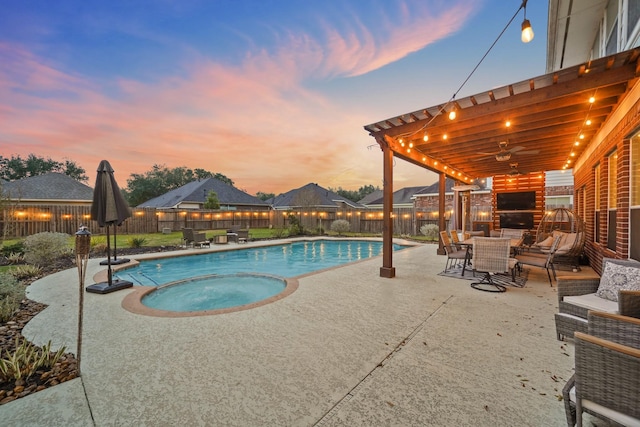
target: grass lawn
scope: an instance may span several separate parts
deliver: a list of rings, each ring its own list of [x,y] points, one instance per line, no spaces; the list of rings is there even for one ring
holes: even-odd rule
[[[117,234],[117,248],[123,248],[142,246],[177,246],[182,244],[182,231],[175,231],[168,234],[164,234],[159,232],[133,235],[127,235]],[[259,239],[284,238],[289,237],[287,229],[253,228],[249,232],[250,239]],[[346,232],[341,235],[345,237],[381,237],[380,233],[368,233]],[[101,234],[92,236],[92,245],[102,244],[106,244],[106,235]],[[226,234],[226,230],[204,230],[208,239],[216,235],[221,235]],[[4,241],[3,246],[7,246],[17,243],[23,239],[8,239]],[[416,236],[411,236],[412,239],[425,242],[432,241],[425,236],[420,235]],[[69,240],[70,247],[74,247],[75,243],[73,235]],[[337,236],[337,233],[328,231],[327,236]],[[8,266],[0,267],[0,271],[4,271]]]

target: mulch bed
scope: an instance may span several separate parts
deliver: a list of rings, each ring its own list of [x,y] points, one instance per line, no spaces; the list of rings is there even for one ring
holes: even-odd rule
[[[73,353],[65,353],[51,370],[37,371],[35,375],[27,379],[4,381],[0,381],[0,405],[59,384],[77,377],[77,361]],[[46,308],[46,305],[25,298],[11,320],[0,324],[0,358],[6,358],[15,351],[16,339],[23,339],[21,332],[24,326],[36,315]],[[42,277],[63,270],[76,267],[75,259],[70,256],[61,259],[46,268],[36,277],[29,279],[25,286]],[[163,252],[181,249],[178,245],[158,247],[124,248],[118,250],[117,255],[129,255],[156,252]],[[90,256],[95,258],[105,257],[104,253]]]

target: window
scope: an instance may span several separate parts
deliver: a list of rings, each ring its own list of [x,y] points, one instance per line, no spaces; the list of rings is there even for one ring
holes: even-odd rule
[[[607,158],[608,164],[608,213],[607,236],[607,248],[616,251],[616,217],[617,213],[616,209],[617,203],[617,160],[618,158],[617,151],[613,151]]]
[[[613,151],[608,157],[608,210],[616,210],[617,200],[617,157],[618,159],[617,151]]]
[[[640,132],[631,138],[630,187],[630,202],[629,249],[629,258],[640,261]]]
[[[605,55],[610,55],[616,53],[618,50],[618,0],[613,0],[608,3],[605,13],[605,22],[606,34],[605,32],[606,40]]]
[[[640,208],[640,131],[631,140],[631,162],[630,177],[631,181],[630,196],[630,206]]]
[[[563,195],[561,196],[546,196],[545,200],[546,204],[545,208],[547,211],[552,210],[556,208],[562,208],[573,209],[573,195]]]
[[[634,34],[637,34],[638,24],[640,20],[640,0],[627,0],[627,39],[627,44],[634,39]],[[629,44],[628,48],[632,48],[633,46]]]
[[[596,164],[594,171],[594,207],[595,205],[594,214],[594,238],[595,242],[600,242],[600,198],[601,194],[600,190],[601,180],[601,171],[600,164]]]

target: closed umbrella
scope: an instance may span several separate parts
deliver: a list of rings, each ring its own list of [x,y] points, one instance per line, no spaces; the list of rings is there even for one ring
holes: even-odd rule
[[[99,293],[103,294],[130,287],[132,286],[132,282],[121,280],[113,281],[111,266],[111,253],[109,227],[111,226],[115,227],[121,225],[125,220],[131,216],[131,211],[120,190],[115,180],[114,171],[108,161],[102,160],[99,165],[97,172],[96,184],[94,189],[93,200],[91,210],[91,218],[97,222],[99,226],[107,228],[107,251],[108,281],[91,285],[85,289],[89,292]]]

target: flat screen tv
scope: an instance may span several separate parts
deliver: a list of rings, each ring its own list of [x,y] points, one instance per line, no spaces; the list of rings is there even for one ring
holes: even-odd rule
[[[534,214],[526,212],[511,212],[509,213],[501,213],[499,216],[500,228],[523,229],[531,230],[534,226]]]
[[[521,192],[512,192],[496,193],[496,207],[498,211],[530,210],[536,210],[536,191],[523,191]]]

